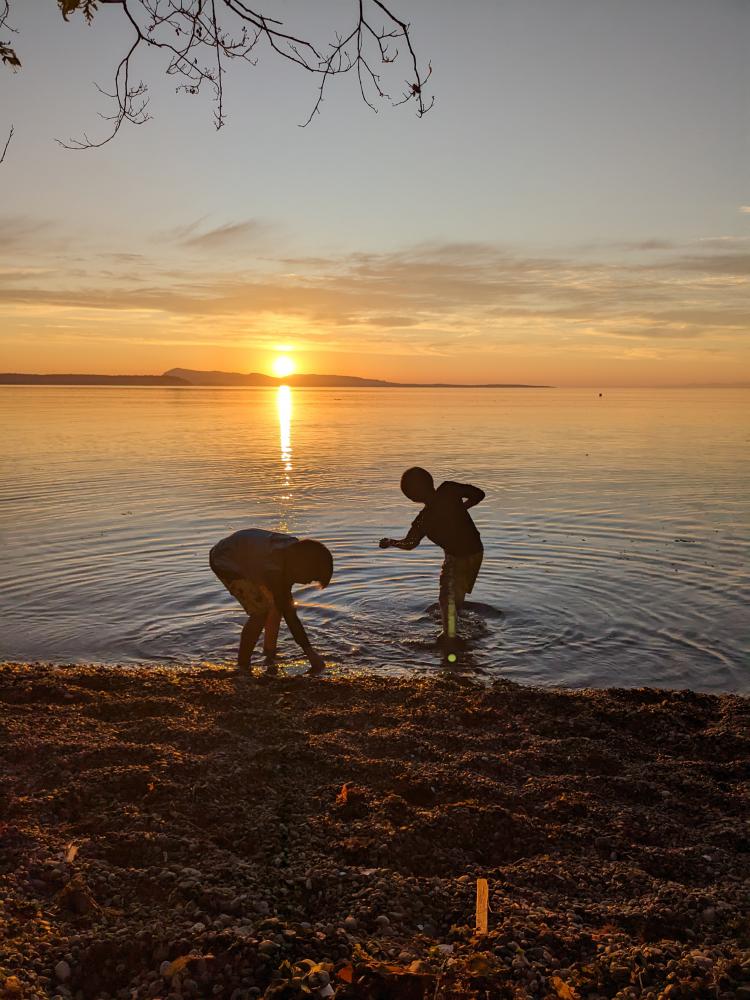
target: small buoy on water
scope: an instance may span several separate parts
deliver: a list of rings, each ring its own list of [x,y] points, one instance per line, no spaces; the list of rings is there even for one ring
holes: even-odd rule
[[[450,653],[447,658],[449,663],[454,663],[457,661],[457,657],[455,653]]]
[[[603,394],[601,392],[598,394],[600,399],[601,397],[602,399]]]

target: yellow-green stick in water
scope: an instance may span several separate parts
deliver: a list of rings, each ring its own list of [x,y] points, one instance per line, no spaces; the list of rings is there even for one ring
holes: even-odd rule
[[[450,644],[456,638],[457,625],[457,616],[455,594],[455,571],[451,561],[448,568],[448,601],[447,624],[447,642]],[[450,651],[447,658],[450,663],[455,663],[457,659],[456,653]]]

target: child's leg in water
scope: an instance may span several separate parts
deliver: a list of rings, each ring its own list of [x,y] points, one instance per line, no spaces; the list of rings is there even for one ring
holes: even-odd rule
[[[278,635],[280,627],[281,616],[277,609],[273,606],[269,611],[266,617],[265,625],[263,651],[266,656],[272,656],[276,654],[277,649]]]
[[[456,644],[459,603],[457,599],[455,564],[452,556],[446,555],[440,577],[440,595],[439,599],[443,629],[442,638],[446,652],[450,652]]]
[[[258,615],[251,615],[242,630],[237,661],[238,669],[243,672],[250,671],[251,667],[251,659],[252,653],[264,624],[264,619]]]
[[[281,620],[281,615],[274,605],[269,611],[266,618],[265,623],[264,639],[263,650],[266,657],[271,658],[276,655],[279,629]]]
[[[466,599],[467,593],[471,591],[482,561],[482,553],[467,558],[446,556],[440,579],[440,602],[443,627],[442,641],[449,662],[455,662],[456,658],[455,653],[465,645],[457,634],[458,620]]]

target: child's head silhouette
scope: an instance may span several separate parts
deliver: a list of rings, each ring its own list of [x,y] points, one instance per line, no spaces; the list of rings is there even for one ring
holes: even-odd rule
[[[294,582],[303,584],[317,582],[323,588],[327,587],[330,582],[333,571],[333,558],[327,547],[320,542],[308,539],[304,539],[291,546],[288,552],[288,563],[291,570]]]
[[[420,467],[412,467],[405,471],[401,478],[401,490],[412,502],[426,503],[431,497],[434,492],[434,483],[432,475],[426,470]]]

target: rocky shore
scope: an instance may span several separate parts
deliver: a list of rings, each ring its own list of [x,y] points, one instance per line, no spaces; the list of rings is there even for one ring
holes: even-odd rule
[[[452,675],[411,681],[377,676],[285,677],[249,681],[221,668],[154,669],[6,664],[0,668],[0,997],[6,1000],[59,997],[64,1000],[321,997],[413,1000],[521,998],[643,998],[750,1000],[750,702],[746,698],[653,690],[564,691],[526,688],[502,681],[486,687]],[[489,880],[489,934],[474,934],[476,878]]]

